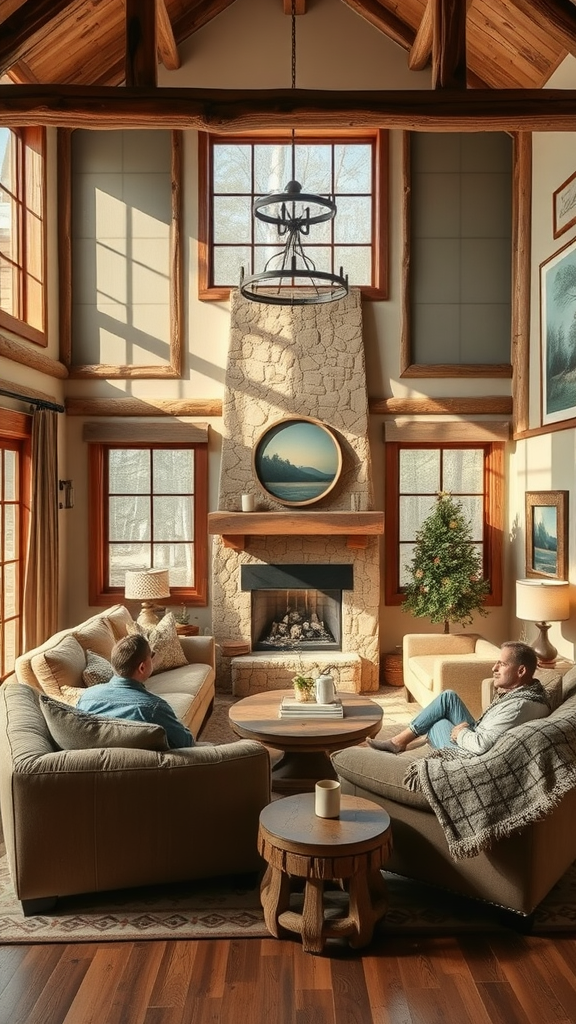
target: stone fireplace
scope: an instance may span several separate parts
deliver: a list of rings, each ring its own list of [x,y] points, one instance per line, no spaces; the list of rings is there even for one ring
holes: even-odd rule
[[[266,689],[289,687],[296,671],[314,675],[331,666],[338,688],[355,692],[377,690],[379,657],[378,613],[380,593],[379,536],[383,531],[383,514],[372,510],[372,485],[360,294],[354,290],[340,302],[298,307],[269,306],[250,302],[234,292],[231,302],[231,335],[223,409],[223,436],[218,512],[209,514],[209,532],[213,535],[212,584],[213,630],[218,646],[218,686],[230,688],[238,697]],[[317,503],[303,508],[285,507],[259,486],[253,467],[253,449],[266,428],[288,416],[313,417],[331,429],[342,451],[342,471],[334,489]],[[226,642],[244,642],[250,653],[227,658]],[[256,512],[240,512],[242,493],[256,494]],[[351,511],[352,494],[360,510]]]

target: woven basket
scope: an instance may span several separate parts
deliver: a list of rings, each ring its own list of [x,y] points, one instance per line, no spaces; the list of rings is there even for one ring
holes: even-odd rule
[[[394,653],[390,653],[383,656],[383,673],[384,681],[386,685],[401,687],[404,685],[403,674],[403,659],[402,654]]]

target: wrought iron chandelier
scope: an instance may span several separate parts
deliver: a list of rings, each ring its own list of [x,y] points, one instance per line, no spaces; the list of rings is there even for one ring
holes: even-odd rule
[[[276,226],[278,237],[285,238],[283,246],[268,259],[262,272],[246,276],[242,267],[240,275],[240,293],[249,300],[274,305],[306,305],[324,303],[341,299],[348,294],[348,278],[341,266],[339,274],[318,270],[305,249],[303,238],[308,235],[312,226],[333,220],[336,214],[336,204],[333,198],[303,192],[301,184],[295,178],[295,132],[292,128],[291,140],[292,179],[281,193],[272,193],[254,200],[253,217],[262,222]],[[292,0],[292,75],[291,88],[295,90],[296,68],[296,33],[295,0]]]

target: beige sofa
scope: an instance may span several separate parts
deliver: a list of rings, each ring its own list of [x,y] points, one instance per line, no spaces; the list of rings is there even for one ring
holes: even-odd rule
[[[60,631],[40,646],[20,656],[16,661],[15,674],[18,681],[26,683],[63,702],[74,705],[86,686],[81,674],[87,670],[88,651],[109,661],[112,646],[135,624],[129,611],[123,605],[115,605],[76,626]],[[183,656],[178,660],[187,661],[183,665],[153,674],[146,684],[147,689],[167,700],[177,715],[196,737],[213,704],[215,692],[215,661],[214,638],[205,636],[178,637]]]
[[[574,775],[574,786],[564,793],[553,810],[544,817],[494,842],[490,848],[474,856],[455,859],[451,854],[444,829],[423,792],[408,789],[404,781],[408,765],[433,752],[425,742],[419,740],[413,748],[397,756],[360,746],[336,752],[331,757],[344,791],[375,801],[387,810],[391,818],[394,850],[388,867],[393,872],[477,899],[491,902],[528,917],[576,858],[576,750],[566,775]],[[572,669],[562,680],[553,672],[538,672],[540,679],[553,693],[553,704],[559,701],[559,705],[549,717],[519,728],[550,729],[556,744],[556,731],[567,719],[576,723],[576,669]],[[490,680],[484,684],[484,695],[490,696]],[[518,744],[515,729],[509,733],[512,742]]]
[[[441,691],[449,689],[456,691],[474,716],[479,717],[482,709],[482,681],[491,674],[492,668],[499,655],[500,648],[475,633],[465,634],[405,634],[403,642],[403,672],[404,684],[408,693],[421,707],[426,707]]]
[[[204,744],[181,750],[145,749],[125,746],[58,749],[42,710],[42,702],[53,705],[53,701],[28,685],[7,682],[0,690],[0,807],[10,874],[25,914],[47,912],[59,896],[258,871],[262,864],[256,848],[259,812],[270,801],[270,765],[267,750],[256,741],[242,740],[218,746]],[[127,735],[139,730],[140,744],[155,743],[159,726],[124,721],[120,726]],[[68,717],[97,719],[60,704]]]

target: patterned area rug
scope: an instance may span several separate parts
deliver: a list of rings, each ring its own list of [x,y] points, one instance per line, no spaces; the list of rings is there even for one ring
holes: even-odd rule
[[[62,898],[51,914],[25,918],[13,891],[5,857],[0,855],[0,944],[59,942],[86,942],[249,937],[267,937],[259,897],[259,888],[253,879],[223,879],[100,894]],[[486,932],[512,927],[516,915],[503,915],[497,910],[385,872],[390,901],[388,914],[378,927],[377,934],[456,934],[466,932]],[[533,934],[576,931],[576,863],[536,911]],[[403,691],[386,687],[374,696],[384,702],[386,718],[384,733],[390,735],[419,708],[403,701]],[[227,722],[231,697],[219,694],[214,712],[201,738],[224,743],[234,737]],[[342,894],[333,894],[330,913],[338,914]]]

